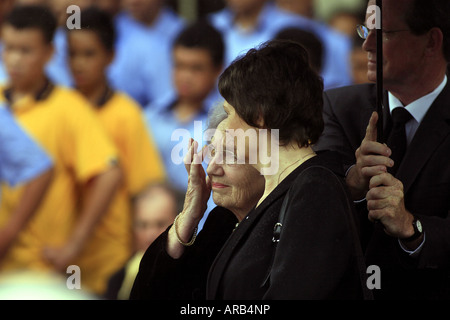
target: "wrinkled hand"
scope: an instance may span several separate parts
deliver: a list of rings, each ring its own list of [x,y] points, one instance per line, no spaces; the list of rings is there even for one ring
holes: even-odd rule
[[[205,149],[200,150],[197,154],[198,143],[192,139],[190,139],[190,145],[189,150],[184,160],[185,166],[188,173],[188,185],[184,205],[183,212],[190,214],[192,218],[200,220],[203,216],[207,208],[207,203],[211,193],[211,185],[210,180],[207,176],[202,166],[202,162],[204,155]]]
[[[356,160],[356,164],[350,171],[346,180],[349,187],[355,200],[364,198],[366,193],[369,189],[369,183],[372,177],[387,172],[387,168],[393,166],[393,161],[389,158],[392,152],[386,145],[377,142],[377,129],[378,115],[375,111],[371,117],[368,124],[365,137],[362,142],[360,147],[355,151]]]
[[[383,225],[387,234],[394,237],[403,238],[407,238],[413,235],[414,231],[412,224],[414,217],[405,209],[403,186],[402,182],[388,173],[383,173],[373,177],[370,181],[369,190],[366,197],[367,201],[367,205],[369,212],[369,219],[372,221],[380,221]]]

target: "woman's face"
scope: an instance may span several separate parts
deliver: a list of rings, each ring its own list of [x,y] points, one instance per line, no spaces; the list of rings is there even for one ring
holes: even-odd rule
[[[207,169],[208,176],[210,177],[214,202],[219,206],[225,207],[230,210],[241,220],[245,217],[248,212],[254,207],[262,195],[265,187],[265,179],[255,168],[248,164],[238,164],[233,160],[237,160],[236,149],[228,144],[224,134],[219,134],[222,130],[225,122],[221,122],[212,141],[209,153],[210,160]]]
[[[264,175],[272,175],[277,172],[279,164],[279,130],[275,129],[264,129],[264,123],[261,117],[257,122],[258,128],[248,125],[236,112],[233,106],[224,101],[224,109],[227,114],[227,118],[221,122],[222,130],[226,131],[228,135],[232,135],[234,139],[235,150],[237,156],[240,161],[239,163],[243,163],[251,165]]]

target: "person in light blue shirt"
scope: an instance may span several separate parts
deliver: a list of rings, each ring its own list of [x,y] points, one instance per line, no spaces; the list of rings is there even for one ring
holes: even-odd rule
[[[170,104],[160,104],[149,107],[145,111],[146,122],[152,133],[152,135],[157,144],[167,172],[169,181],[173,185],[179,190],[185,192],[187,187],[187,178],[188,176],[183,163],[183,159],[187,151],[189,138],[196,136],[200,139],[196,141],[203,141],[203,133],[207,128],[208,114],[206,110],[206,106],[196,112],[189,121],[183,121],[179,120],[175,112],[176,104],[176,99]]]
[[[180,121],[175,112],[177,101],[174,95],[171,99],[165,100],[145,109],[144,112],[147,126],[157,144],[167,172],[169,183],[181,192],[186,192],[188,177],[183,161],[185,155],[189,146],[189,139],[192,138],[202,144],[201,147],[207,144],[207,137],[205,132],[208,128],[209,118],[208,119],[209,112],[206,110],[212,110],[213,106],[220,104],[213,92],[204,102],[201,108],[193,115],[189,121]],[[208,208],[203,219],[198,226],[201,229],[206,218],[211,209],[215,206],[211,198],[208,204]],[[204,169],[206,173],[206,164],[204,164]]]
[[[229,65],[232,61],[252,48],[274,38],[283,29],[290,27],[297,27],[313,33],[322,41],[325,51],[323,64],[322,75],[326,89],[351,84],[351,79],[349,61],[349,56],[351,49],[351,41],[345,36],[318,22],[283,10],[267,0],[226,0],[227,7],[219,12],[210,14],[208,18],[212,25],[222,32],[226,46],[226,52],[225,65]]]
[[[208,128],[208,115],[214,105],[223,103],[223,99],[219,97],[217,90],[217,80],[223,68],[224,51],[224,44],[220,32],[204,21],[199,21],[187,26],[174,41],[173,52],[173,81],[176,93],[159,100],[147,107],[144,111],[146,122],[154,140],[157,144],[167,172],[169,182],[182,193],[186,193],[188,177],[183,161],[189,146],[189,139],[193,137],[201,146],[205,145],[212,136],[208,137],[205,132]]]
[[[173,82],[176,93],[158,100],[147,107],[144,112],[149,129],[152,133],[153,138],[157,143],[169,177],[170,182],[182,192],[186,192],[188,175],[185,171],[183,161],[191,136],[200,143],[204,141],[203,132],[207,129],[208,113],[214,104],[222,102],[218,95],[216,83],[223,68],[224,50],[224,45],[221,33],[205,21],[198,21],[186,27],[175,40],[172,51],[173,61]]]
[[[9,110],[4,106],[0,104],[0,180],[7,183],[12,186],[22,183],[26,183],[52,167],[52,162],[48,155],[42,149],[16,122]]]
[[[124,0],[124,6],[125,10],[117,15],[115,19],[117,33],[116,56],[108,72],[109,79],[113,87],[126,92],[144,107],[155,101],[174,93],[171,77],[172,61],[171,49],[174,39],[185,26],[185,21],[170,9],[166,8],[160,0],[142,0],[137,4],[133,1]]]
[[[0,264],[8,249],[13,242],[37,209],[51,181],[53,164],[52,161],[39,145],[18,125],[10,112],[4,105],[0,105],[0,184],[6,183],[11,186],[25,185],[21,200],[16,208],[11,208],[11,213],[10,217],[0,217]]]

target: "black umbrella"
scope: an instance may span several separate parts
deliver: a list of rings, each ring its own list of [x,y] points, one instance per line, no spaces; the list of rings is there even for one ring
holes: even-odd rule
[[[377,5],[376,14],[376,35],[377,57],[377,68],[376,77],[377,97],[376,101],[377,111],[379,117],[377,125],[377,141],[383,143],[383,136],[384,138],[383,129],[383,91],[383,44],[382,21],[382,0],[376,0],[376,7]]]

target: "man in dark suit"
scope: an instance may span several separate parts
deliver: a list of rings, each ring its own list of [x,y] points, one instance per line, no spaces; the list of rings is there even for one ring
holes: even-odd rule
[[[383,0],[383,80],[385,89],[383,123],[385,137],[382,142],[377,142],[377,122],[380,117],[376,113],[376,88],[373,83],[331,90],[325,93],[324,117],[326,125],[324,133],[315,149],[334,149],[341,153],[347,168],[346,181],[357,206],[364,209],[370,221],[375,222],[367,233],[366,254],[367,265],[379,265],[381,272],[381,289],[375,291],[375,297],[404,299],[413,298],[450,298],[450,86],[447,82],[446,70],[450,57],[450,0]],[[368,31],[363,47],[368,54],[368,77],[371,82],[376,81],[376,37],[374,31]],[[407,112],[406,124],[396,133],[395,108]],[[391,140],[405,134],[403,138],[406,149],[403,158],[398,156],[397,148]],[[369,0],[368,7],[375,5],[375,0]]]

